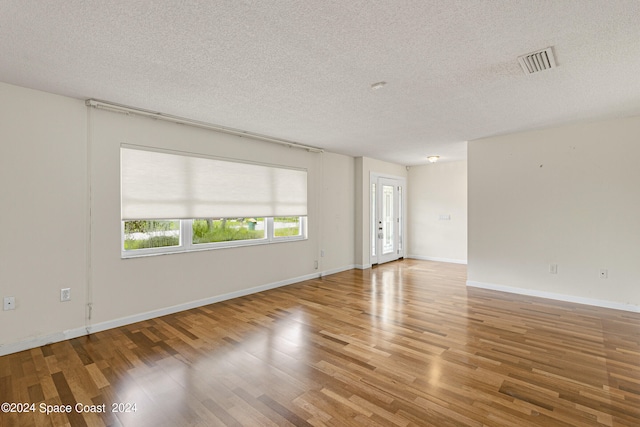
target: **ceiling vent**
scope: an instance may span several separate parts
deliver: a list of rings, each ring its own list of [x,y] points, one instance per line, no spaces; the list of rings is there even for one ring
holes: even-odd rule
[[[548,48],[534,52],[518,57],[518,60],[525,74],[531,74],[557,67],[556,64],[552,48],[548,46]]]

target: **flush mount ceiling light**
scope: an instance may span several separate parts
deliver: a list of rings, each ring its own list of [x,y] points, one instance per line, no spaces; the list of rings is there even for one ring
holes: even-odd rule
[[[430,163],[434,163],[438,161],[439,160],[439,156],[428,156],[427,158]]]
[[[376,83],[371,84],[371,90],[376,91],[374,90],[378,90],[385,86],[388,83],[384,81],[381,81]]]

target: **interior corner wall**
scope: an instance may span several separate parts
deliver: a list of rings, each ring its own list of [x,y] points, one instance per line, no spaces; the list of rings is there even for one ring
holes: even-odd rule
[[[320,267],[324,275],[354,267],[355,253],[355,164],[353,157],[326,152],[322,156],[322,200],[320,205],[322,214],[320,225],[322,229],[320,245],[321,249],[320,260]]]
[[[405,166],[364,157],[359,157],[355,160],[356,182],[355,180],[356,188],[355,194],[356,206],[356,229],[355,233],[356,239],[355,259],[356,267],[363,269],[371,267],[371,237],[370,233],[371,209],[370,205],[371,201],[371,186],[370,177],[373,172],[382,176],[407,178],[407,170]]]
[[[465,264],[467,260],[467,161],[436,163],[410,167],[408,175],[409,187],[407,221],[411,236],[408,247],[408,257],[412,258]]]
[[[638,311],[640,307],[640,264],[637,256],[640,245],[640,170],[637,164],[640,153],[640,117],[586,123],[488,138],[470,142],[468,146],[469,235],[468,279],[470,285],[509,289],[523,293],[557,296],[564,299]],[[550,272],[550,264],[557,264],[557,275]],[[600,271],[607,269],[607,278],[600,278]]]
[[[63,340],[65,331],[84,326],[86,295],[87,178],[86,165],[86,108],[81,101],[0,83],[0,222],[3,228],[0,243],[0,297],[15,296],[15,310],[0,312],[0,354],[4,354],[8,345],[52,334]],[[71,288],[71,301],[60,302],[61,288]]]

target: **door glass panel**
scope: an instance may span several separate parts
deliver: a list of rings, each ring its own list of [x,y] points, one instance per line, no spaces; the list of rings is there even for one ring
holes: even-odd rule
[[[372,221],[371,227],[372,238],[375,242],[375,248],[372,243],[371,251],[373,255],[371,259],[372,264],[380,264],[396,260],[404,255],[404,244],[403,240],[405,235],[402,230],[404,210],[402,204],[405,195],[403,190],[404,180],[379,176],[375,178],[376,185],[371,188],[372,192],[371,199],[372,211],[371,215]]]
[[[377,224],[376,216],[377,218],[376,203],[376,185],[374,182],[371,187],[372,187],[371,198],[371,222],[370,220],[371,226],[371,255],[375,257],[376,255],[377,237],[377,233],[376,231],[377,227],[376,222]]]
[[[402,212],[403,200],[402,188],[400,185],[398,188],[398,242],[398,246],[399,254],[403,249],[403,239],[402,228],[403,210]]]
[[[393,224],[394,214],[393,210],[394,206],[394,186],[387,185],[383,185],[382,188],[383,199],[382,204],[383,230],[383,235],[382,254],[388,254],[394,252],[394,222]]]

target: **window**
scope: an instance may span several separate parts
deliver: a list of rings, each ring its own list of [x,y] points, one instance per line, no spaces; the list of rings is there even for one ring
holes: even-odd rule
[[[301,217],[277,217],[273,219],[273,230],[274,238],[295,237],[302,236],[302,221]]]
[[[123,146],[121,150],[121,168],[122,258],[153,254],[178,252],[306,239],[307,191],[307,170],[268,165],[241,162],[169,151],[153,150],[145,147]]]
[[[220,218],[218,219],[197,219],[192,221],[192,243],[197,244],[212,243],[230,241],[235,241],[264,239],[266,236],[265,218],[234,218],[232,219]]]
[[[180,221],[145,221],[137,220],[135,221],[127,221],[123,223],[123,228],[124,236],[123,243],[125,252],[134,250],[173,247],[180,246]]]
[[[207,157],[198,157],[181,153],[162,151],[154,151],[126,146],[121,148],[121,210],[123,220],[217,218],[240,218],[290,216],[307,216],[307,170],[232,161]]]
[[[275,243],[281,241],[302,240],[306,239],[306,217],[278,217],[274,218],[231,218],[195,219],[164,221],[140,220],[122,222],[122,257],[126,258],[156,254],[184,252],[210,249]]]

